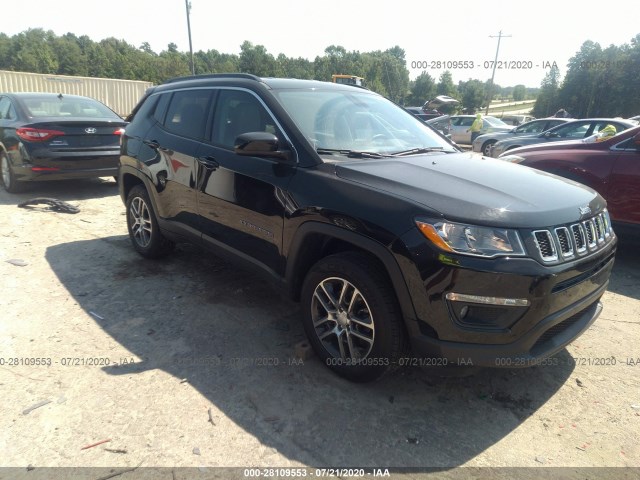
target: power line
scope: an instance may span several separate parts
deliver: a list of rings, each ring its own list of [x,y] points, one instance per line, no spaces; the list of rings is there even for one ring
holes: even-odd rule
[[[191,35],[190,18],[191,3],[189,0],[185,0],[186,11],[188,31],[189,41],[190,57],[190,61],[191,71],[192,75],[195,75],[195,68],[193,54],[192,39]]]
[[[489,87],[489,91],[487,93],[488,98],[487,99],[487,104],[486,108],[485,115],[488,115],[489,111],[489,107],[493,96],[493,89],[495,73],[498,59],[501,38],[505,38],[512,37],[512,35],[503,35],[500,30],[498,36],[489,36],[489,38],[498,38],[498,41],[496,51],[491,80]]]

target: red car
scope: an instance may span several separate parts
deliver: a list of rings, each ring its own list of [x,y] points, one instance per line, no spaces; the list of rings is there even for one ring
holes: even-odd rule
[[[621,228],[632,227],[636,232],[640,231],[640,127],[634,127],[603,141],[597,141],[593,138],[576,141],[559,142],[540,144],[517,148],[503,154],[499,158],[555,174],[586,185],[594,189],[606,199],[612,220]]]

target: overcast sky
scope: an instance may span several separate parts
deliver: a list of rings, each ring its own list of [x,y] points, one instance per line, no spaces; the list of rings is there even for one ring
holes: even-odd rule
[[[617,2],[544,0],[525,2],[489,0],[419,1],[398,0],[384,2],[348,0],[296,1],[291,0],[247,1],[192,0],[191,25],[194,51],[214,49],[224,53],[239,53],[241,43],[245,40],[265,46],[269,54],[314,59],[329,45],[340,45],[349,50],[363,51],[383,50],[397,45],[404,49],[411,78],[415,78],[424,68],[412,68],[412,62],[428,62],[426,71],[437,79],[443,70],[431,69],[432,62],[473,61],[475,68],[451,69],[455,82],[472,78],[485,80],[491,77],[491,68],[484,68],[486,61],[493,61],[495,56],[498,32],[512,36],[501,40],[499,61],[517,62],[512,69],[497,69],[495,83],[505,86],[521,83],[536,88],[548,70],[543,67],[556,61],[563,76],[568,59],[576,53],[584,41],[591,40],[606,45],[628,43],[640,30],[640,3],[636,0],[626,0]],[[148,41],[155,52],[163,51],[173,41],[184,52],[189,50],[185,0],[132,0],[108,2],[69,0],[30,0],[24,4],[25,10],[2,23],[1,31],[10,36],[31,28],[42,28],[60,35],[70,32],[79,36],[86,35],[97,41],[109,37],[119,38],[137,47]]]

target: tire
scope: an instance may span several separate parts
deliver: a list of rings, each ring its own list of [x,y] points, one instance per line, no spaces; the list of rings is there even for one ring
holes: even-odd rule
[[[10,163],[8,158],[4,152],[0,154],[0,181],[2,184],[4,189],[9,193],[18,193],[24,189],[24,183],[16,180]]]
[[[142,256],[148,258],[157,258],[164,257],[172,251],[175,245],[174,243],[164,237],[160,231],[154,210],[147,191],[143,185],[137,185],[131,189],[128,195],[126,205],[126,213],[129,236],[134,249]]]
[[[485,156],[489,157],[490,155],[492,146],[496,143],[496,140],[489,140],[482,145],[482,154]]]
[[[391,285],[382,269],[370,255],[356,252],[346,252],[326,257],[314,265],[305,278],[301,294],[301,302],[303,310],[303,325],[309,341],[322,362],[339,375],[354,382],[365,382],[375,380],[396,366],[400,357],[407,349],[406,335],[398,303]]]

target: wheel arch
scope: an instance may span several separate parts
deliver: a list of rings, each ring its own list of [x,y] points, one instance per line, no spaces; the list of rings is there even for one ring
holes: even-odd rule
[[[384,245],[372,239],[359,234],[333,225],[311,221],[301,225],[295,235],[288,250],[285,278],[290,296],[295,300],[299,300],[303,282],[307,273],[315,263],[326,256],[345,251],[360,251],[368,254],[376,260],[388,278],[393,288],[404,319],[416,319],[416,313],[403,274],[392,252]]]

